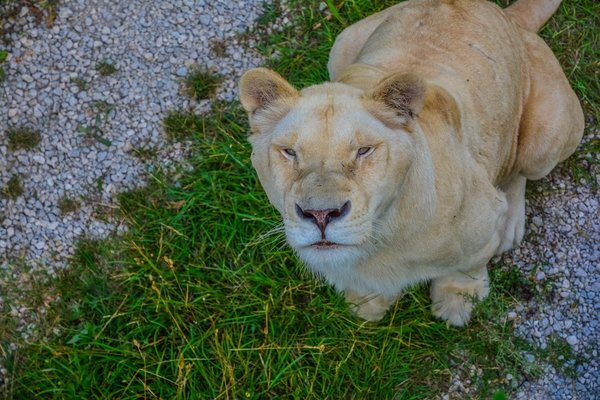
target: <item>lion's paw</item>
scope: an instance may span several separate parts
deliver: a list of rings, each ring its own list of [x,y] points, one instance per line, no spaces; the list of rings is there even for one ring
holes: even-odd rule
[[[346,291],[345,294],[346,300],[349,304],[352,312],[359,317],[366,320],[374,322],[381,320],[390,306],[395,302],[395,298],[390,298],[379,295],[360,295],[351,291]]]
[[[473,306],[473,300],[486,298],[489,292],[489,287],[486,273],[485,278],[468,280],[462,279],[455,281],[449,278],[443,278],[432,282],[431,290],[432,308],[433,315],[441,319],[446,321],[451,325],[461,327],[467,324],[470,319]]]

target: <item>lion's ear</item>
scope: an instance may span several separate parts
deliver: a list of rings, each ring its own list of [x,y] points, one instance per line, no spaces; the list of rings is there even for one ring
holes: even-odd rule
[[[242,76],[239,85],[240,100],[244,108],[248,113],[252,114],[271,105],[280,99],[286,99],[298,97],[298,91],[290,85],[285,79],[275,72],[265,68],[256,68],[248,71]]]
[[[399,73],[387,77],[378,84],[370,95],[371,99],[384,104],[390,109],[395,112],[397,116],[411,119],[415,116],[419,114],[423,107],[425,95],[425,83],[418,77],[409,73]]]

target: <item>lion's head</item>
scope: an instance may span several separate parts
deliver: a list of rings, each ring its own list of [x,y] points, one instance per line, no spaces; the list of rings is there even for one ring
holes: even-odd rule
[[[288,242],[304,261],[317,272],[324,273],[333,268],[352,266],[375,251],[391,237],[390,223],[394,225],[403,217],[399,203],[404,201],[411,210],[422,211],[421,216],[425,221],[432,213],[430,195],[411,191],[407,182],[416,180],[431,187],[433,179],[424,141],[415,131],[419,129],[414,120],[423,107],[426,86],[417,77],[408,74],[394,75],[382,81],[370,90],[362,90],[343,83],[327,83],[298,91],[274,71],[258,68],[245,73],[240,84],[240,96],[242,104],[248,113],[251,125],[252,163],[271,202],[282,215]],[[411,232],[421,221],[406,221],[406,231]]]

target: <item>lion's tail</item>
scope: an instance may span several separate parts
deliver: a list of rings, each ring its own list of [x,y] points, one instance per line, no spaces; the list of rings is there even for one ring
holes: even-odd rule
[[[505,13],[518,25],[527,31],[536,32],[545,24],[556,11],[561,3],[562,0],[519,0],[505,9]]]

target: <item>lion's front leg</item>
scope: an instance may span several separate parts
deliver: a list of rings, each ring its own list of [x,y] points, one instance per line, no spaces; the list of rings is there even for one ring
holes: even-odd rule
[[[381,320],[390,306],[396,301],[396,297],[390,297],[374,294],[366,295],[360,294],[351,290],[345,290],[344,294],[346,300],[354,314],[368,321],[377,321]]]
[[[437,279],[433,280],[431,286],[432,312],[437,317],[447,321],[450,325],[459,326],[464,326],[470,319],[473,306],[472,300],[475,298],[484,299],[489,293],[489,279],[486,266],[485,265],[466,272],[456,272]]]
[[[508,206],[506,222],[506,226],[501,236],[502,240],[496,252],[497,255],[514,248],[520,244],[523,238],[525,230],[525,200],[526,178],[521,176],[517,176],[503,188],[506,193]]]

